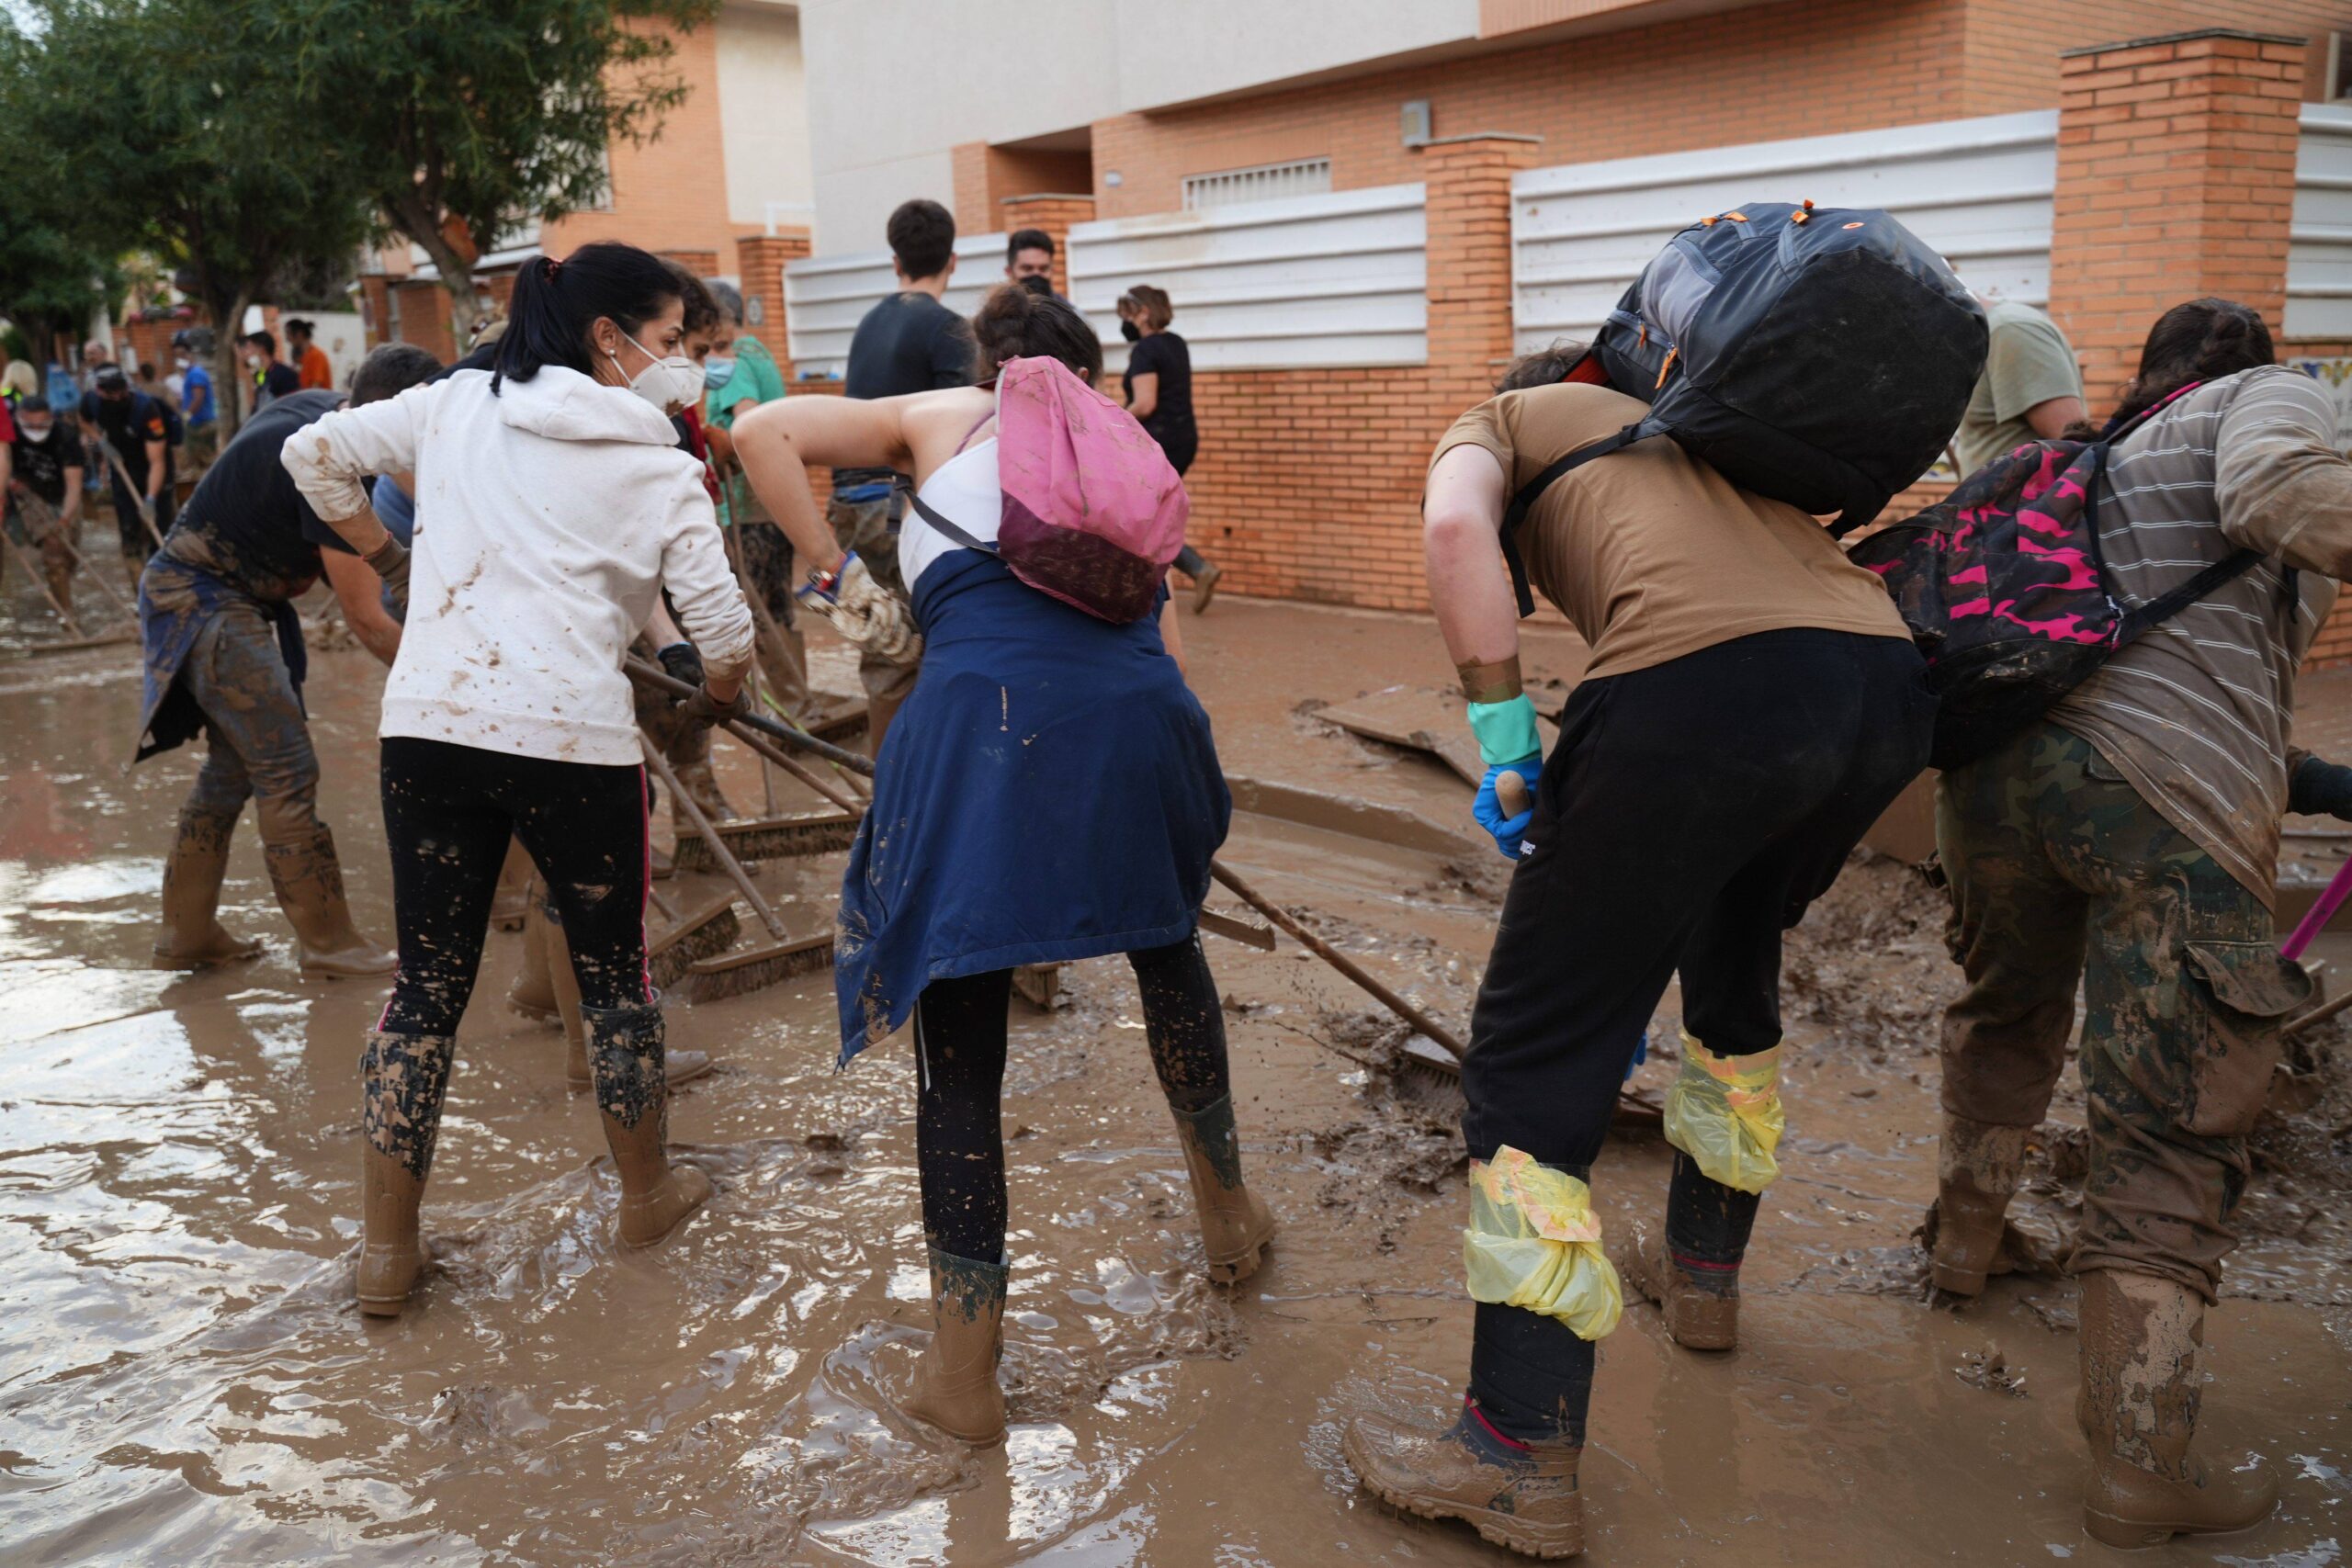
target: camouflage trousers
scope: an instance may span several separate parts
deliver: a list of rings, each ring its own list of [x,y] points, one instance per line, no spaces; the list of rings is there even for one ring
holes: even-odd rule
[[[2309,977],[2278,955],[2272,914],[2261,900],[2154,808],[2087,741],[2047,722],[2029,728],[1998,751],[1943,775],[1938,793],[1938,844],[1954,904],[1947,940],[1968,981],[1967,994],[1946,1011],[1941,1037],[1944,1109],[1977,1122],[2021,1127],[2040,1123],[2064,1066],[2078,985],[2086,1002],[2078,1066],[2087,1102],[2090,1157],[2072,1271],[2111,1269],[2170,1278],[2212,1300],[2250,1168],[2246,1143],[2281,1054],[2280,1021],[2311,995]]]
[[[904,506],[896,495],[851,502],[836,498],[829,502],[828,521],[842,549],[856,554],[879,583],[902,598],[911,598],[898,564],[898,519]],[[860,650],[860,679],[868,701],[867,755],[877,758],[888,727],[910,694],[920,671],[920,662],[899,665],[871,652]]]

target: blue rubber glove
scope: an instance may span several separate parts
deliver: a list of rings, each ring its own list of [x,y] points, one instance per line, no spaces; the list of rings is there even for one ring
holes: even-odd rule
[[[1490,764],[1474,802],[1473,812],[1480,826],[1494,836],[1499,853],[1515,863],[1523,854],[1522,838],[1532,819],[1532,801],[1543,761],[1539,753],[1512,762]],[[1529,808],[1515,816],[1506,816],[1497,795],[1498,777],[1506,773],[1517,773],[1525,781],[1530,797]]]

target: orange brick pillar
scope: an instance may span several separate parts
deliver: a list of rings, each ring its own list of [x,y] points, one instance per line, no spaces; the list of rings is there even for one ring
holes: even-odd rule
[[[1514,353],[1513,324],[1510,184],[1514,173],[1533,164],[1538,138],[1488,132],[1433,141],[1421,152],[1426,190],[1427,333],[1430,392],[1439,406],[1458,412],[1485,395]]]
[[[746,235],[736,239],[739,272],[747,317],[746,329],[769,350],[788,381],[793,378],[783,279],[786,265],[811,254],[811,239],[804,229],[773,235]]]
[[[1069,296],[1067,238],[1070,226],[1094,219],[1093,197],[1065,194],[1037,194],[1007,197],[1001,202],[1001,228],[1008,233],[1022,229],[1037,229],[1051,237],[1055,249],[1051,280],[1055,292]]]
[[[2063,56],[2050,306],[2083,360],[2089,407],[2096,417],[2112,406],[2116,389],[2136,368],[2140,347],[2154,318],[2173,304],[2208,294],[2238,299],[2261,310],[2276,333],[2281,325],[2305,44],[2299,37],[2212,28],[2072,51]]]
[[[655,253],[664,259],[679,265],[698,278],[707,279],[718,274],[718,253],[708,250],[686,249],[683,250],[665,250]]]

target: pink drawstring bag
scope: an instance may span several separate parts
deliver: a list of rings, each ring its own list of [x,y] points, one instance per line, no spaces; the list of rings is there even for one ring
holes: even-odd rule
[[[1057,359],[1029,355],[1003,364],[998,378],[998,459],[1002,507],[994,551],[1020,581],[1107,622],[1126,625],[1152,613],[1162,581],[1184,541],[1190,504],[1182,482],[1154,438],[1119,404],[1089,386]],[[923,518],[961,545],[989,549],[915,497],[913,504]]]

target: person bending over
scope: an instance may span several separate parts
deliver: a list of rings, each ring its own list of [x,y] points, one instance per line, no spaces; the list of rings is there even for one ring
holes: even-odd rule
[[[991,552],[960,546],[917,515],[909,518],[899,550],[927,648],[920,675],[878,759],[876,786],[844,876],[835,971],[843,1063],[912,1019],[918,1063],[918,1160],[936,1324],[910,1413],[967,1441],[990,1444],[1004,1435],[1004,1403],[996,1380],[1008,1270],[1001,1101],[1012,968],[1125,952],[1138,978],[1149,1049],[1182,1142],[1212,1280],[1231,1283],[1255,1270],[1274,1222],[1243,1183],[1219,999],[1194,924],[1231,807],[1205,715],[1184,683],[1163,590],[1160,616],[1114,626],[1026,586]],[[1001,510],[992,383],[1000,366],[1020,355],[1051,355],[1091,382],[1102,374],[1099,343],[1069,305],[1009,284],[994,289],[975,319],[982,386],[866,401],[808,398],[762,407],[737,425],[737,446],[754,486],[832,595],[816,601],[851,639],[899,637],[906,603],[853,573],[811,499],[809,465],[850,465],[911,472],[924,503],[984,543],[995,539]]]
[[[144,683],[135,763],[206,734],[207,755],[181,807],[164,876],[162,922],[153,953],[156,967],[192,968],[256,956],[262,943],[226,933],[216,914],[233,829],[247,800],[254,799],[266,869],[305,972],[345,978],[387,973],[394,955],[353,926],[334,833],[316,810],[321,772],[301,699],[309,665],[294,601],[325,575],[360,643],[386,665],[394,662],[401,631],[378,597],[379,580],[311,507],[277,458],[285,440],[332,414],[345,400],[331,390],[283,397],[252,418],[212,463],[140,581]],[[355,381],[353,399],[363,405],[391,398],[437,371],[438,361],[414,346],[387,345],[372,353]]]
[[[2064,1064],[2079,987],[2084,1002],[2079,1072],[2088,1105],[2089,1166],[2070,1270],[2081,1280],[2079,1423],[2092,1452],[2085,1516],[2093,1537],[2118,1547],[2252,1525],[2276,1506],[2277,1482],[2266,1470],[2210,1466],[2189,1453],[2204,1378],[2197,1355],[2251,1169],[2247,1143],[2281,1055],[2280,1022],[2310,996],[2310,978],[2278,954],[2272,911],[2282,809],[2352,818],[2352,773],[2290,745],[2295,673],[2352,562],[2352,481],[2325,388],[2277,365],[2267,327],[2249,306],[2207,298],[2172,308],[2156,321],[2110,430],[2144,411],[2155,411],[2114,442],[2097,502],[2104,570],[2120,604],[2141,606],[2242,550],[2258,562],[2122,649],[2033,726],[1939,781],[1937,843],[1953,900],[1950,942],[1969,983],[1942,1022],[1944,1123],[1932,1259],[1938,1286],[1972,1296],[2007,1265],[2003,1218]]]
[[[407,616],[379,724],[385,824],[391,852],[401,959],[390,1003],[364,1043],[363,1071],[365,1239],[357,1281],[364,1311],[399,1313],[424,1261],[416,1223],[453,1055],[455,1029],[471,993],[509,836],[519,836],[560,910],[579,990],[598,1104],[622,1185],[618,1234],[628,1247],[656,1243],[711,1192],[707,1177],[667,1159],[663,1020],[647,977],[643,917],[650,849],[641,744],[621,658],[666,587],[708,673],[685,712],[703,723],[731,714],[752,652],[751,617],[728,567],[699,464],[679,448],[670,416],[699,391],[695,367],[680,351],[684,307],[676,277],[658,256],[605,241],[525,266],[492,371],[469,370],[322,420],[285,442],[282,461],[322,517],[407,597]],[[413,558],[372,514],[363,476],[412,473],[417,521]]]
[[[1721,1350],[1736,1341],[1738,1273],[1762,1193],[1778,1173],[1781,936],[1830,885],[1860,835],[1927,761],[1935,709],[1921,660],[1886,592],[1804,512],[1738,489],[1669,438],[1652,438],[1566,473],[1535,502],[1517,538],[1535,588],[1567,615],[1592,650],[1547,758],[1521,679],[1515,600],[1498,535],[1512,494],[1555,461],[1642,418],[1646,405],[1605,385],[1559,379],[1582,355],[1572,345],[1532,357],[1438,443],[1424,494],[1425,543],[1431,595],[1488,772],[1474,810],[1515,867],[1478,999],[1463,1077],[1473,1203],[1464,1248],[1476,1312],[1466,1399],[1450,1428],[1428,1433],[1367,1415],[1347,1428],[1342,1453],[1373,1492],[1419,1515],[1464,1518],[1515,1551],[1553,1557],[1582,1549],[1582,1509],[1577,1477],[1599,1341],[1619,1319],[1620,1289],[1587,1184],[1624,1078],[1668,981],[1680,972],[1683,1065],[1668,1100],[1667,1134],[1675,1153],[1662,1236],[1637,1235],[1617,1257],[1683,1346]],[[1510,773],[1532,786],[1532,807],[1513,813],[1500,803]]]

